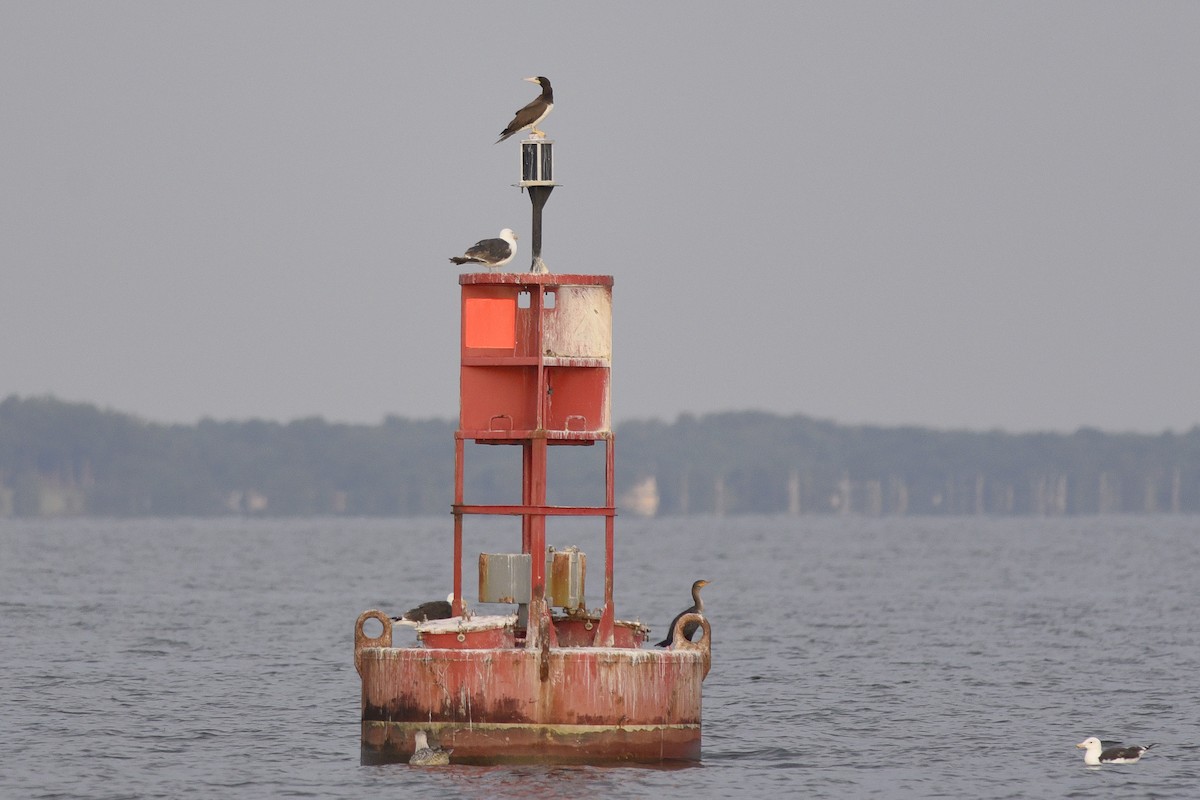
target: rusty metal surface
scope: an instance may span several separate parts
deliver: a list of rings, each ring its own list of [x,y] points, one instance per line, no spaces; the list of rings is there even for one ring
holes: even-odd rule
[[[519,516],[534,514],[545,516],[616,516],[617,511],[614,507],[584,506],[510,505],[455,505],[451,508],[455,514],[482,515],[496,515]]]
[[[533,758],[576,761],[686,759],[699,758],[702,703],[700,690],[710,662],[703,640],[670,650],[572,647],[566,648],[463,650],[366,646],[356,653],[362,679],[363,749],[385,758],[400,758],[411,744],[411,732],[421,725],[435,731],[442,745],[455,747],[455,760],[517,760]]]
[[[389,615],[377,609],[372,609],[360,613],[355,625],[355,638],[354,661],[357,670],[361,677],[362,671],[360,660],[362,651],[367,647],[391,648],[393,633],[393,623]],[[370,637],[365,631],[365,624],[372,619],[380,621],[383,627],[382,632],[379,637]]]
[[[638,622],[618,620],[614,621],[612,628],[612,642],[600,643],[596,641],[602,618],[591,614],[571,614],[563,617],[557,616],[553,617],[559,645],[563,647],[594,647],[639,648],[645,643],[649,630]]]
[[[599,359],[607,362],[612,356],[612,297],[608,286],[575,286],[563,285],[555,289],[556,302],[552,312],[547,314],[542,353],[547,356],[571,359]]]
[[[473,273],[460,275],[462,306],[459,430],[455,434],[453,581],[454,610],[462,614],[463,518],[477,514],[522,516],[520,555],[480,557],[480,598],[523,603],[516,628],[501,626],[467,630],[419,629],[422,647],[392,648],[390,619],[378,612],[365,612],[355,632],[355,663],[361,677],[362,748],[364,761],[403,761],[413,752],[416,730],[427,730],[442,747],[452,747],[456,763],[494,763],[502,761],[694,761],[700,758],[702,686],[711,664],[709,624],[700,617],[703,634],[694,644],[678,634],[671,649],[641,649],[648,631],[638,623],[617,623],[613,598],[615,488],[614,437],[611,429],[612,277],[595,275]],[[547,505],[548,445],[589,443],[606,442],[604,506],[556,507]],[[520,503],[500,505],[468,504],[464,495],[465,441],[522,446]],[[604,605],[598,615],[585,611],[583,554],[554,553],[547,560],[546,519],[559,515],[603,516],[605,525]],[[363,623],[379,618],[385,629],[377,638],[364,635]],[[522,559],[520,581],[500,577],[515,570],[515,559]],[[550,603],[568,608],[573,613],[552,617]]]
[[[586,555],[577,546],[560,551],[550,548],[547,554],[547,580],[546,589],[547,601],[550,605],[564,608],[570,610],[582,608],[585,603]]]
[[[703,677],[707,677],[711,667],[711,626],[706,617],[698,613],[688,613],[680,616],[676,623],[673,640],[669,650],[700,654],[704,661],[704,668]],[[685,626],[693,622],[698,623],[702,632],[702,637],[694,642],[687,639],[683,632]]]
[[[631,763],[693,762],[701,760],[701,733],[699,725],[660,726],[593,726],[501,724],[478,724],[468,727],[458,725],[424,722],[413,723],[364,721],[362,725],[361,762],[365,764],[406,762],[413,752],[413,735],[417,729],[429,731],[441,747],[453,748],[452,762],[460,764],[484,765],[539,762],[574,763],[624,762]]]
[[[608,275],[564,273],[531,274],[526,273],[464,273],[459,275],[459,285],[532,285],[555,286],[613,286],[613,277]]]
[[[527,553],[510,554],[480,553],[478,561],[478,572],[479,576],[478,591],[479,603],[528,604],[532,595],[531,583],[532,565],[532,556]]]
[[[486,649],[515,647],[515,639],[513,623],[509,622],[481,628],[472,628],[433,630],[418,628],[418,639],[426,648],[447,649]]]
[[[493,722],[547,724],[699,724],[701,708],[701,686],[708,663],[701,652],[682,650],[634,650],[611,648],[578,648],[466,650],[419,648],[366,648],[361,652],[363,719],[389,721]],[[545,681],[541,676],[543,662],[548,667]]]
[[[588,441],[611,434],[612,278],[607,276],[497,274],[460,276],[462,302],[459,429],[477,440],[521,440],[549,435],[564,441]]]

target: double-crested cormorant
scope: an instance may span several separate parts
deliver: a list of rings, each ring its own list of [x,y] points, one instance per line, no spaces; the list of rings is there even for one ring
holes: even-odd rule
[[[428,744],[426,731],[418,730],[415,734],[415,750],[409,761],[409,765],[425,766],[448,765],[452,749],[446,750],[439,747],[432,747]]]
[[[482,265],[490,270],[499,268],[507,264],[515,257],[517,250],[516,241],[518,237],[512,229],[506,228],[500,232],[499,238],[492,238],[480,240],[465,251],[463,256],[449,258],[454,264],[459,265],[470,263]]]
[[[1145,752],[1156,745],[1117,747],[1102,750],[1102,741],[1096,737],[1089,737],[1075,746],[1085,750],[1084,757],[1085,764],[1096,765],[1107,763],[1114,764],[1130,764],[1137,763]]]
[[[446,600],[430,601],[422,604],[405,612],[401,616],[391,617],[394,622],[413,625],[426,621],[451,618],[453,614],[452,607],[453,593],[449,593]]]
[[[710,582],[706,580],[698,580],[693,583],[691,591],[693,601],[693,605],[678,614],[671,622],[665,639],[654,646],[659,647],[666,647],[672,645],[677,621],[684,615],[692,613],[703,613],[704,606],[699,591]],[[683,635],[690,641],[699,626],[697,622],[689,622],[683,626]]]
[[[529,128],[532,136],[545,137],[544,132],[540,131],[535,127],[552,111],[554,102],[553,91],[549,79],[543,76],[525,78],[522,80],[541,85],[542,91],[539,96],[516,112],[514,118],[501,133],[497,143],[506,139],[524,129]]]

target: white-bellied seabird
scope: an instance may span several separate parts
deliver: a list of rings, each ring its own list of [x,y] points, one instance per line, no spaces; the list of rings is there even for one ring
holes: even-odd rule
[[[500,232],[500,237],[481,240],[466,250],[463,256],[449,258],[454,264],[459,265],[470,263],[483,265],[490,270],[499,268],[507,264],[515,257],[517,250],[516,241],[518,237],[512,229],[506,228]]]
[[[693,605],[678,614],[671,622],[666,638],[655,645],[657,647],[667,647],[672,645],[676,624],[681,617],[690,613],[702,613],[704,608],[703,602],[700,596],[700,590],[710,582],[706,580],[696,580],[693,585],[691,590]],[[686,639],[691,640],[700,623],[690,622],[684,625],[683,632]]]
[[[1091,765],[1108,764],[1130,764],[1137,763],[1145,752],[1156,745],[1154,744],[1143,746],[1137,745],[1126,747],[1115,747],[1107,749],[1102,749],[1102,741],[1096,737],[1089,737],[1075,746],[1085,750],[1084,757],[1085,764]]]
[[[453,750],[445,750],[439,747],[432,747],[428,744],[426,731],[419,730],[414,733],[415,743],[415,750],[409,761],[409,765],[425,766],[448,765],[450,756]]]
[[[528,128],[532,136],[544,137],[545,133],[535,128],[550,112],[554,106],[553,91],[549,79],[543,76],[523,78],[523,80],[541,85],[542,91],[540,95],[521,109],[517,111],[513,119],[501,133],[496,143],[503,141],[520,131]]]
[[[392,617],[392,620],[403,625],[415,626],[419,623],[434,620],[451,618],[453,614],[452,607],[453,593],[449,593],[446,600],[430,601],[422,604],[405,612],[401,616]]]

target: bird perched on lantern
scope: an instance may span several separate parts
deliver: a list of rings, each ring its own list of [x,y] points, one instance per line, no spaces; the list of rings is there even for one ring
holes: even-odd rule
[[[507,264],[515,257],[517,250],[516,241],[518,237],[512,229],[506,228],[500,232],[499,238],[492,238],[480,240],[466,250],[461,257],[451,257],[450,261],[457,265],[470,264],[479,264],[491,270],[498,269]]]
[[[523,78],[523,80],[540,85],[542,90],[539,96],[516,112],[514,118],[502,132],[496,143],[503,141],[524,129],[529,129],[532,136],[544,137],[545,133],[535,127],[550,113],[554,106],[553,91],[549,79],[543,76]]]

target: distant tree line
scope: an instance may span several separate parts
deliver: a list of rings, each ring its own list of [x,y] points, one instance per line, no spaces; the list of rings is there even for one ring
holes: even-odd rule
[[[620,426],[619,463],[631,479],[653,480],[659,499],[658,513],[733,513],[751,511],[774,513],[953,514],[1018,514],[1051,515],[1111,513],[1200,513],[1200,426],[1182,434],[1111,434],[1087,427],[1070,434],[945,431],[915,427],[844,426],[807,417],[738,412],[693,417],[685,414],[672,423],[632,422]]]
[[[920,514],[993,514],[1200,513],[1200,426],[1182,434],[1112,434],[1085,428],[1071,434],[946,431],[913,427],[845,426],[808,417],[732,412],[702,416],[683,415],[673,422],[631,421],[619,426],[616,439],[618,505],[626,512],[668,514],[801,513]],[[453,495],[455,422],[387,417],[378,425],[335,424],[316,417],[289,422],[203,420],[194,425],[157,425],[129,415],[47,397],[10,397],[0,402],[0,516],[207,516],[228,514],[401,516],[448,513]],[[506,504],[520,498],[520,448],[468,444],[467,501]],[[552,448],[550,503],[594,505],[602,503],[603,446]]]

